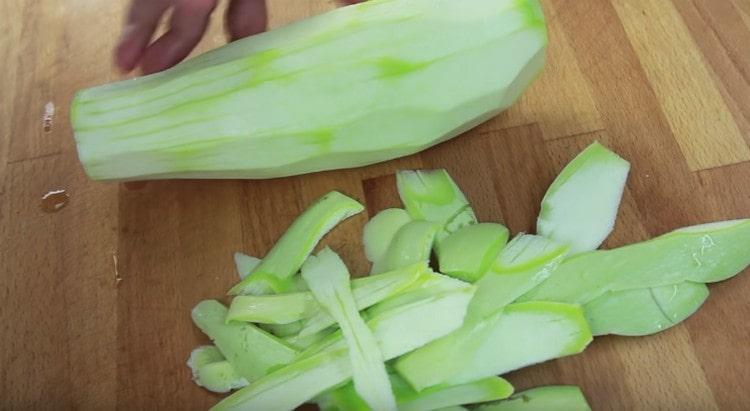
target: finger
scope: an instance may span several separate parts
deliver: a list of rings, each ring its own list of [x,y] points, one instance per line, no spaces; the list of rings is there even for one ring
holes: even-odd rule
[[[115,50],[115,63],[122,71],[130,71],[137,66],[145,49],[146,49],[161,18],[168,6],[167,1],[157,0],[134,0],[131,4],[122,33]]]
[[[178,63],[188,56],[201,39],[209,22],[209,18],[216,5],[217,0],[179,0],[175,6],[170,23],[170,30],[148,47],[143,56],[141,67],[144,74],[151,74],[168,68]]]
[[[226,21],[227,29],[229,33],[231,41],[257,34],[265,31],[267,24],[267,10],[265,0],[232,0],[227,10]]]

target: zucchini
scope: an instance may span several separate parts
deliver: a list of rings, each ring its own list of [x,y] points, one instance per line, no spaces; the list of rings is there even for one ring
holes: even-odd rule
[[[441,384],[460,384],[495,375],[499,375],[534,364],[582,352],[593,338],[581,308],[575,305],[545,302],[530,302],[509,305],[502,311],[488,318],[472,323],[470,327],[464,327],[445,338],[433,342],[398,359],[394,368],[418,391]]]
[[[477,407],[474,411],[548,411],[552,410],[559,411],[592,411],[580,389],[575,386],[546,386],[531,389],[514,395],[509,399],[492,404],[488,404]]]
[[[630,168],[629,163],[596,141],[573,159],[561,172],[549,188],[543,200],[537,222],[537,233],[562,243],[570,245],[572,254],[593,250],[599,247],[613,229]]]
[[[356,201],[338,192],[334,191],[323,196],[298,217],[259,264],[253,268],[252,272],[229,290],[230,294],[264,294],[295,291],[296,287],[292,279],[322,237],[342,221],[363,211],[364,207]]]
[[[350,273],[340,257],[327,247],[316,256],[311,256],[302,268],[302,277],[319,303],[337,322],[347,344],[354,385],[357,392],[371,407],[375,411],[396,411],[396,403],[385,367],[382,353],[374,336],[360,315],[349,283]]]
[[[194,322],[205,334],[209,336],[221,353],[232,365],[239,375],[250,381],[256,380],[267,374],[269,370],[280,365],[289,364],[294,360],[299,352],[280,339],[251,324],[230,323],[226,325],[227,308],[216,300],[205,300],[198,304],[192,311],[192,318]]]
[[[489,223],[479,223],[465,226],[453,232],[435,247],[440,270],[444,274],[469,282],[476,282],[488,269],[507,242],[509,235],[508,229],[501,224]]]
[[[270,178],[365,165],[412,154],[456,136],[489,119],[513,104],[544,66],[547,37],[544,18],[538,0],[374,0],[346,7],[227,45],[158,74],[79,91],[71,106],[71,117],[80,161],[90,177],[96,180],[174,178]]]
[[[620,291],[673,285],[686,281],[705,283],[723,281],[743,271],[750,263],[750,220],[734,220],[683,228],[644,242],[609,250],[592,251],[574,256],[567,260],[542,284],[521,297],[518,301],[555,301],[585,304],[610,291]]]
[[[348,356],[348,348],[340,337],[320,351],[308,356],[301,357],[291,364],[276,370],[226,398],[217,404],[212,410],[237,410],[268,411],[291,410],[328,390],[348,381],[352,376],[352,371]],[[447,334],[460,327],[469,302],[474,292],[473,286],[449,291],[400,306],[380,313],[366,323],[372,331],[385,361],[401,356]]]

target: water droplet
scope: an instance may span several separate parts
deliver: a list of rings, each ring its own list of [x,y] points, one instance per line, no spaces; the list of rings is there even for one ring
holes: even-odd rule
[[[55,107],[54,103],[50,101],[50,102],[46,103],[44,107],[44,111],[42,119],[43,128],[44,132],[50,132],[52,129],[55,111]]]
[[[119,272],[119,259],[116,252],[114,250],[112,253],[113,264],[114,266],[115,286],[119,286],[122,280],[123,280]]]
[[[148,181],[129,181],[131,182],[127,182],[123,183],[123,186],[128,190],[134,191],[144,189],[148,183]]]
[[[41,208],[41,210],[47,213],[53,213],[57,212],[66,207],[68,203],[70,198],[66,191],[67,190],[56,190],[50,191],[42,197],[39,207]]]

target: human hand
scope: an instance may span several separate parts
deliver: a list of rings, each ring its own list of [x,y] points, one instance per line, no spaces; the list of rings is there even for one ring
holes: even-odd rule
[[[151,74],[168,68],[178,63],[188,56],[201,39],[207,27],[209,19],[219,0],[132,0],[123,31],[115,52],[115,63],[123,71],[131,71],[139,65],[144,74]],[[262,32],[267,28],[267,10],[265,0],[231,0],[226,15],[226,27],[232,41],[241,38]],[[158,26],[161,17],[171,8],[172,12],[168,31],[152,43],[151,39]],[[363,0],[342,0],[343,3],[352,4]]]

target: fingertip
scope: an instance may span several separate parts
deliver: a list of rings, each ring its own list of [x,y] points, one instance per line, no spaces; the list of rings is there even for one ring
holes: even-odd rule
[[[132,0],[126,23],[119,40],[115,48],[114,59],[115,65],[124,73],[130,72],[138,66],[149,44],[156,29],[160,19],[169,6],[168,1],[156,0]]]
[[[209,18],[217,2],[216,0],[183,0],[177,3],[173,11],[170,23],[170,30],[149,46],[145,51],[141,60],[141,70],[144,75],[152,74],[169,68],[177,64],[187,57],[199,42],[203,35],[207,26]]]
[[[140,74],[145,76],[156,73],[165,69],[169,65],[164,64],[160,58],[156,58],[148,53],[146,53],[140,63]]]
[[[187,51],[180,51],[189,46],[181,45],[179,38],[173,33],[168,32],[151,45],[146,49],[140,62],[140,66],[141,74],[147,75],[162,71],[178,63],[186,57],[192,47],[188,48]]]
[[[137,43],[128,29],[126,29],[117,44],[114,55],[115,65],[124,73],[132,71],[137,65],[143,51],[143,45]]]
[[[186,58],[199,42],[205,29],[205,23],[192,27],[192,30],[187,32],[173,28],[158,39],[146,49],[141,60],[141,70],[144,75],[152,74],[169,68],[179,63]]]
[[[227,30],[231,41],[257,34],[264,32],[267,27],[267,10],[265,0],[233,0],[230,4],[227,10],[226,19]]]

